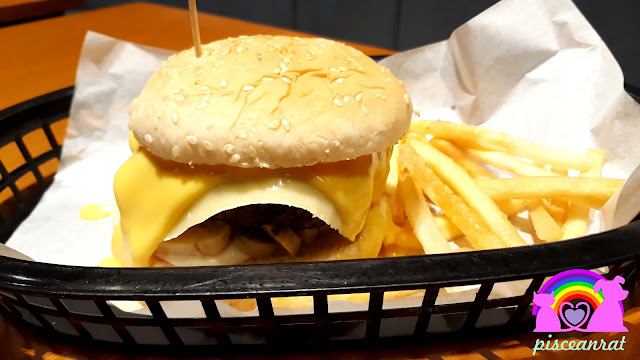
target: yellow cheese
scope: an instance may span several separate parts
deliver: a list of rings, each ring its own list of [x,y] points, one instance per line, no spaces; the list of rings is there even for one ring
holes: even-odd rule
[[[361,157],[353,160],[296,168],[274,169],[245,169],[226,166],[190,166],[157,158],[140,147],[118,171],[114,180],[114,190],[121,218],[120,222],[122,237],[114,233],[112,248],[115,257],[126,266],[148,266],[153,252],[163,240],[178,236],[188,228],[220,212],[239,206],[260,203],[284,204],[305,209],[332,226],[348,239],[354,240],[363,228],[371,206],[377,202],[383,190],[388,169],[388,152]]]
[[[112,215],[115,208],[115,204],[88,204],[81,209],[80,213],[80,217],[85,220],[93,221],[102,219]]]
[[[100,267],[121,267],[124,265],[114,256],[109,256],[102,260],[98,265]]]

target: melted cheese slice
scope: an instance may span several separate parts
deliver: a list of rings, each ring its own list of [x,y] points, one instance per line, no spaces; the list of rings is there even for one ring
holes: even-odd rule
[[[157,158],[140,147],[119,169],[114,180],[114,191],[121,218],[113,236],[112,249],[114,257],[124,266],[148,266],[152,254],[162,241],[176,237],[189,228],[223,211],[251,204],[282,204],[305,209],[328,224],[349,240],[355,240],[364,227],[370,208],[381,197],[389,167],[389,152],[364,156],[353,160],[296,168],[274,169],[244,169],[225,166],[190,166]]]

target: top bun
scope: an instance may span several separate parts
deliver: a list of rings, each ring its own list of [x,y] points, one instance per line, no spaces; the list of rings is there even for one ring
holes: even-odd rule
[[[183,163],[273,168],[306,166],[322,162],[335,162],[381,151],[396,143],[409,128],[412,111],[411,101],[401,82],[387,70],[356,49],[330,40],[275,36],[249,36],[216,41],[202,46],[203,56],[196,58],[193,49],[183,51],[171,57],[155,71],[137,99],[131,105],[129,126],[139,143],[157,156]]]

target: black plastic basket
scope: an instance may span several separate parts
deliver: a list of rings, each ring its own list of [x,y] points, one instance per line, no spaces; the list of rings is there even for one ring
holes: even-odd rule
[[[618,229],[569,241],[497,250],[437,255],[331,262],[185,268],[122,269],[61,266],[0,257],[0,311],[3,315],[70,339],[136,345],[220,346],[225,347],[243,344],[332,344],[350,341],[370,343],[442,339],[455,335],[474,336],[499,332],[532,329],[531,304],[532,292],[538,289],[546,277],[572,268],[593,269],[608,265],[608,279],[621,274],[626,280],[625,287],[631,288],[638,280],[640,257],[640,220]],[[57,143],[50,128],[52,124],[67,117],[74,88],[67,88],[23,103],[0,112],[0,147],[15,142],[27,163],[8,173],[0,161],[0,192],[9,187],[14,196],[0,206],[0,241],[5,242],[18,225],[31,211],[51,181],[38,171],[38,165],[60,156],[61,144]],[[271,297],[313,296],[313,313],[284,315],[274,313]],[[254,298],[260,315],[251,317],[221,317],[216,300]],[[334,313],[327,299],[328,294],[369,293],[369,300],[362,311]],[[437,300],[440,288],[460,285],[478,285],[474,301],[440,305]],[[424,290],[421,303],[409,308],[386,308],[384,292],[415,289]],[[531,281],[524,293],[514,297],[491,299],[490,294],[495,284],[522,279]],[[32,159],[23,141],[24,135],[42,128],[52,149]],[[202,316],[197,318],[175,318],[165,311],[165,301],[190,301],[191,306],[202,306]],[[134,315],[121,311],[107,302],[114,300],[145,301],[151,315]],[[14,182],[31,171],[38,182],[33,187],[20,191]]]

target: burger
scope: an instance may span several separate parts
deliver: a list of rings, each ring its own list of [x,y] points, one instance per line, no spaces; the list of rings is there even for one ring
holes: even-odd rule
[[[384,191],[392,147],[408,131],[412,112],[411,101],[401,82],[387,70],[356,49],[331,40],[273,36],[248,36],[218,41],[202,46],[202,56],[196,57],[193,50],[186,50],[171,57],[156,70],[130,108],[130,144],[133,154],[118,170],[114,179],[114,191],[119,212],[112,240],[113,257],[102,264],[119,266],[197,266],[268,262],[346,259],[376,257],[386,236],[393,236],[393,225]]]

